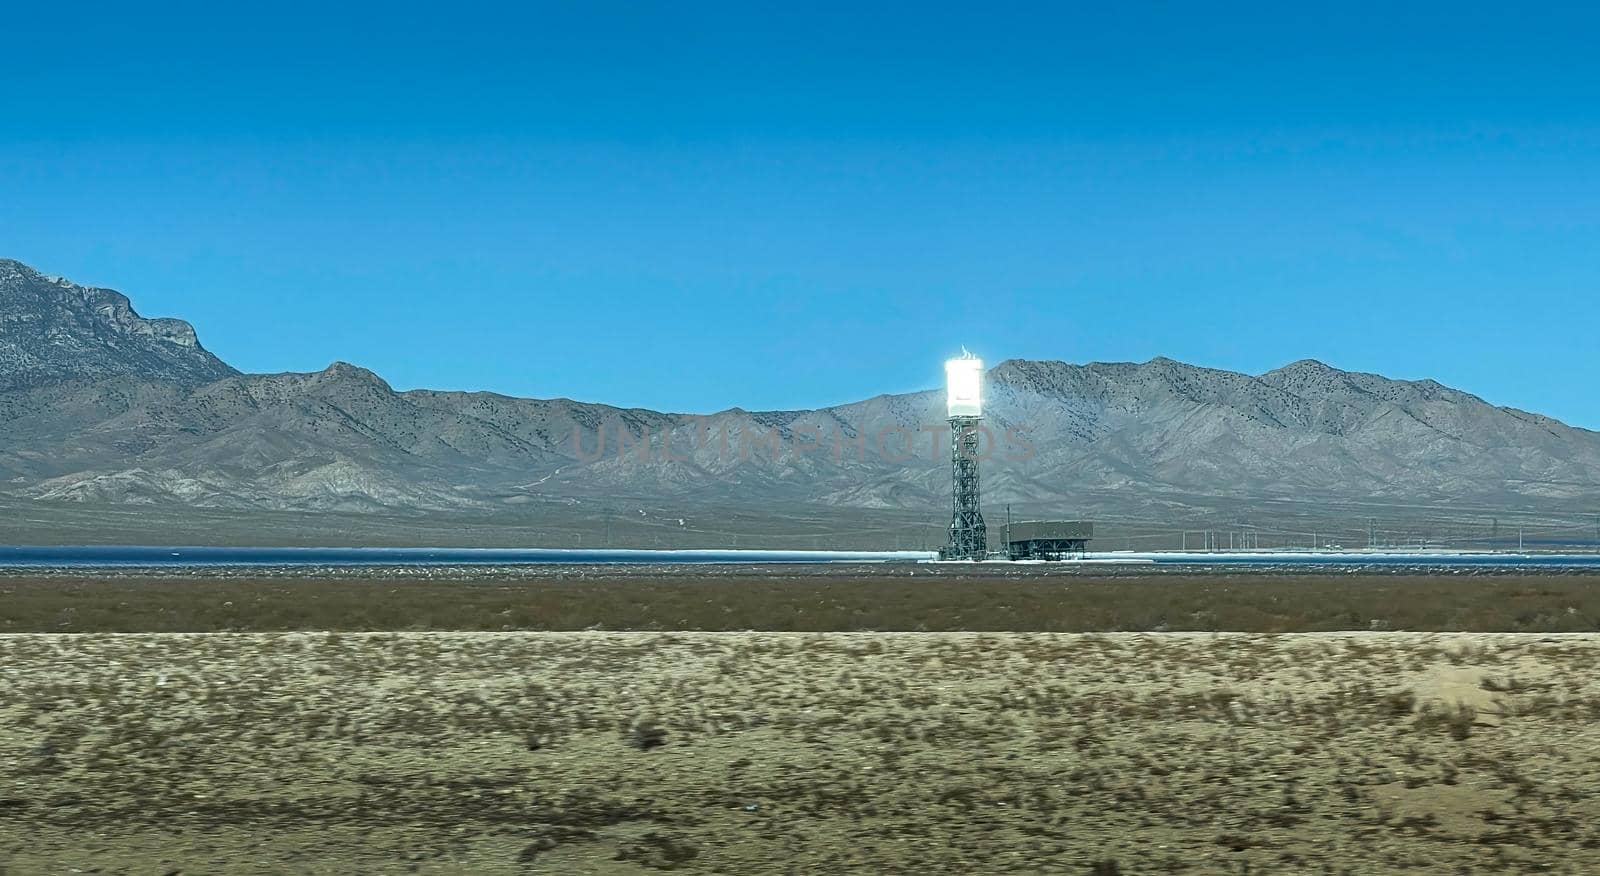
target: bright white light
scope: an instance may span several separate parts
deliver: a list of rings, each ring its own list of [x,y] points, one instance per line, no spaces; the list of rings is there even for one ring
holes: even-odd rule
[[[948,417],[981,417],[981,391],[983,362],[969,353],[960,358],[946,361]]]

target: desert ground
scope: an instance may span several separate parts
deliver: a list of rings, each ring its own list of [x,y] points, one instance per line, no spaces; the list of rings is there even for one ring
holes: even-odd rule
[[[1586,574],[1260,574],[890,567],[481,569],[0,572],[0,873],[252,874],[283,873],[1082,873],[1600,873],[1600,587]]]
[[[729,873],[1387,873],[1596,872],[1599,868],[1600,635],[1383,633],[1317,634],[715,633],[477,633],[13,634],[0,637],[0,864],[9,873]]]
[[[1600,575],[1580,571],[1520,572],[1461,569],[1240,570],[1174,567],[908,563],[867,565],[825,564],[782,566],[561,566],[350,568],[125,569],[100,571],[0,570],[0,633],[83,632],[487,631],[1088,632],[1226,631],[1262,633],[1357,631],[1600,632]]]

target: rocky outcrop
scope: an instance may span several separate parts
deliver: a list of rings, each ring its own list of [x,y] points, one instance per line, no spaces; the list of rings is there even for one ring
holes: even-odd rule
[[[123,375],[197,385],[238,373],[203,348],[192,326],[179,319],[145,319],[135,312],[127,297],[113,290],[81,286],[59,278],[50,278],[17,261],[0,259],[0,388],[14,389],[78,379],[97,379]]]

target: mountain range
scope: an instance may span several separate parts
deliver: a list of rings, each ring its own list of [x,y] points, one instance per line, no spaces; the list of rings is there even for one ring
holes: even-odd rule
[[[0,495],[29,506],[142,507],[177,514],[198,509],[533,517],[649,505],[651,514],[702,516],[717,508],[794,517],[922,511],[936,521],[947,507],[949,483],[942,391],[888,395],[816,410],[750,411],[736,408],[700,416],[556,399],[524,399],[483,392],[395,390],[373,372],[341,362],[315,373],[245,374],[206,351],[188,322],[141,318],[120,293],[45,276],[18,261],[0,260]],[[985,504],[1013,504],[1038,516],[1096,514],[1159,521],[1285,503],[1394,508],[1433,507],[1575,511],[1600,505],[1600,435],[1539,415],[1497,405],[1431,381],[1401,381],[1304,360],[1255,376],[1172,362],[1074,364],[1012,359],[990,368],[986,380]]]

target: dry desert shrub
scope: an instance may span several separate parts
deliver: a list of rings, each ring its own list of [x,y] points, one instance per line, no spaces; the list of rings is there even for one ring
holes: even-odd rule
[[[1489,676],[1483,678],[1480,685],[1484,690],[1501,693],[1519,693],[1528,689],[1530,685],[1513,675],[1502,680]]]
[[[1416,726],[1423,730],[1447,729],[1452,738],[1458,740],[1465,740],[1470,737],[1477,715],[1475,707],[1464,703],[1432,703],[1422,708],[1417,715]]]
[[[1415,712],[1417,700],[1415,693],[1409,689],[1402,689],[1389,692],[1382,697],[1381,704],[1384,713],[1395,717],[1408,716]]]
[[[629,731],[627,738],[628,745],[640,751],[647,751],[666,745],[667,731],[653,720],[646,719],[635,723]]]
[[[698,849],[689,844],[658,832],[649,832],[636,841],[624,844],[616,853],[616,860],[636,862],[650,869],[663,870],[676,870],[698,857]]]

